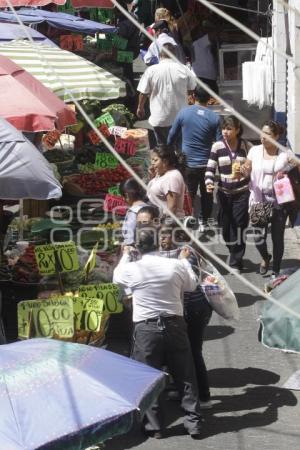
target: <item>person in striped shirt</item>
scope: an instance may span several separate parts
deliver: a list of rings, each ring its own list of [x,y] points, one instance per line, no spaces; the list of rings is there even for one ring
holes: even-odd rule
[[[247,141],[241,138],[242,134],[242,126],[239,120],[235,116],[231,115],[224,118],[222,125],[222,140],[213,144],[207,166],[205,177],[205,183],[208,192],[213,192],[217,169],[219,174],[218,183],[218,192],[219,212],[218,216],[219,224],[222,228],[222,232],[223,238],[229,251],[229,266],[235,269],[239,272],[243,267],[243,258],[246,246],[245,239],[245,229],[247,228],[249,220],[248,210],[249,196],[249,178],[242,175],[240,169],[241,165],[245,163],[248,151],[252,145]]]

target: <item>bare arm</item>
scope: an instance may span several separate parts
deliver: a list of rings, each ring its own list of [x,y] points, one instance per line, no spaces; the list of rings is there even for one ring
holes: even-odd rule
[[[141,119],[144,118],[145,114],[145,109],[144,111],[145,104],[147,100],[148,96],[147,94],[140,93],[139,96],[139,100],[137,110],[137,117]]]
[[[179,196],[177,193],[169,191],[167,195],[166,196],[167,202],[167,206],[170,211],[175,214],[176,211],[178,206],[179,200]]]

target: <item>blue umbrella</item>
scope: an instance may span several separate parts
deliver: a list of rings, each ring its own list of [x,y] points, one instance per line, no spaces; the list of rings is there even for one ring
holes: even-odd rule
[[[142,415],[163,388],[165,377],[164,373],[125,357],[94,347],[48,339],[33,339],[1,346],[0,361],[0,450],[81,450],[90,445],[104,441],[113,436],[127,432],[131,428],[136,412]]]
[[[26,32],[23,27],[18,24],[6,23],[1,23],[0,28],[0,41],[3,42],[21,39],[23,40],[28,38],[26,33],[28,33],[32,38],[35,42],[42,43],[48,45],[56,46],[52,41],[45,36],[39,32],[30,27],[26,27]]]
[[[93,21],[69,14],[65,13],[47,11],[39,9],[22,8],[18,10],[18,16],[23,23],[27,23],[36,24],[46,22],[51,26],[60,29],[64,29],[80,33],[90,34],[99,33],[111,33],[117,30],[115,27]],[[8,11],[4,12],[0,12],[0,21],[17,22],[17,19],[13,13]]]

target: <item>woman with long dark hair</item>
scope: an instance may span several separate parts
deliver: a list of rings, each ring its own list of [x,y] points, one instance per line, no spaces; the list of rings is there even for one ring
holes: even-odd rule
[[[181,162],[172,147],[167,145],[162,145],[154,148],[151,152],[151,168],[154,178],[152,178],[148,184],[148,188],[147,192],[149,200],[160,208],[162,214],[168,214],[157,201],[156,197],[173,213],[179,218],[185,217],[184,206],[185,183],[182,175],[179,169],[181,169]]]
[[[218,219],[221,227],[223,238],[229,251],[229,266],[239,271],[243,268],[243,258],[246,246],[245,239],[245,229],[247,228],[249,220],[248,210],[249,190],[249,178],[241,174],[240,167],[246,161],[248,150],[252,147],[250,143],[241,138],[243,130],[240,122],[235,116],[231,115],[224,118],[222,125],[222,140],[213,144],[205,175],[205,181],[208,192],[213,192],[216,172],[218,168],[219,176],[218,190],[219,212]]]

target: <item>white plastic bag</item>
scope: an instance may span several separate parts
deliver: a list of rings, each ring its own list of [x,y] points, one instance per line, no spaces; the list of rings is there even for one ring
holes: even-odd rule
[[[202,258],[200,269],[201,286],[207,298],[207,299],[214,311],[227,320],[239,320],[239,307],[235,295],[224,278],[214,266],[203,258]]]

